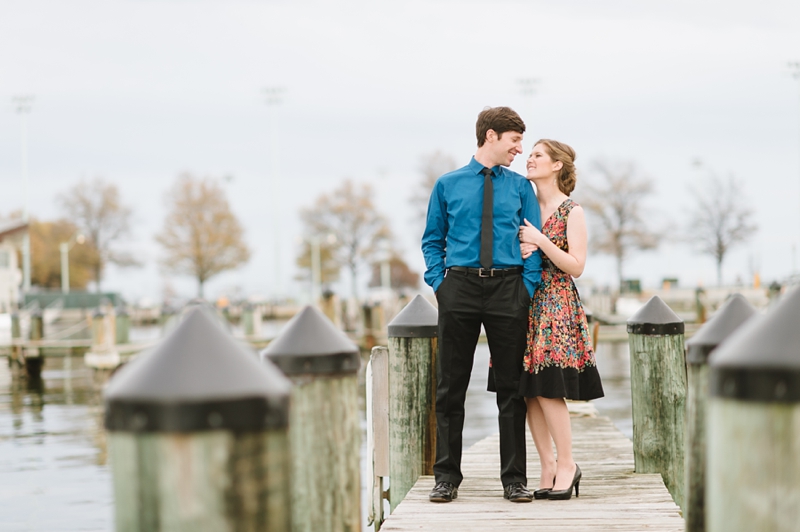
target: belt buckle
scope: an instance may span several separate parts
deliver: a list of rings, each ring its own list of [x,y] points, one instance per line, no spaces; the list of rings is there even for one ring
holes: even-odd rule
[[[486,278],[493,277],[493,273],[494,269],[489,269],[479,268],[478,271],[478,276],[482,278]]]

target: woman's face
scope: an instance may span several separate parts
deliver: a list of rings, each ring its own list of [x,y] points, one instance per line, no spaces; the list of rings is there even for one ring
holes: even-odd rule
[[[527,160],[527,179],[531,180],[549,178],[554,178],[562,163],[553,161],[547,152],[545,144],[536,144],[533,148],[531,153]]]

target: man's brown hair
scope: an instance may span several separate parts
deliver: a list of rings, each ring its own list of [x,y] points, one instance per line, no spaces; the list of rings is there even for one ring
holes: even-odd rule
[[[508,107],[486,107],[479,115],[476,124],[476,132],[478,147],[483,146],[485,142],[487,133],[490,129],[495,131],[499,138],[506,132],[511,131],[523,134],[525,131],[525,124],[517,113],[512,109]]]

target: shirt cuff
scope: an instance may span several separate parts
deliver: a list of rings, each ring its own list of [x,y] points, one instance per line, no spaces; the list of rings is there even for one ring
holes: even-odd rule
[[[530,297],[532,298],[536,287],[537,286],[528,280],[523,278],[524,283],[528,292]]]
[[[444,278],[445,277],[440,277],[438,280],[434,281],[432,285],[431,285],[434,292],[435,294],[438,290],[438,289]]]

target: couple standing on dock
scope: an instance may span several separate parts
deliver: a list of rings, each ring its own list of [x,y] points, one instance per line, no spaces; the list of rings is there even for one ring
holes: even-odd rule
[[[464,406],[476,346],[483,324],[491,354],[488,388],[496,393],[499,416],[501,477],[505,498],[513,502],[529,502],[536,499],[568,499],[578,492],[581,472],[571,455],[571,425],[565,399],[588,400],[603,396],[586,320],[572,277],[582,275],[586,258],[587,234],[582,208],[568,197],[576,183],[573,149],[562,143],[546,139],[536,142],[527,161],[527,177],[507,169],[521,152],[525,124],[516,112],[506,106],[482,110],[476,124],[478,150],[467,166],[439,177],[431,194],[422,245],[427,267],[424,280],[434,289],[439,306],[436,410],[437,428],[436,460],[434,470],[436,484],[429,497],[432,502],[449,502],[456,498],[462,478],[461,467]],[[542,474],[538,490],[527,490],[525,421],[526,417],[540,458]],[[554,441],[558,459],[551,448]]]

